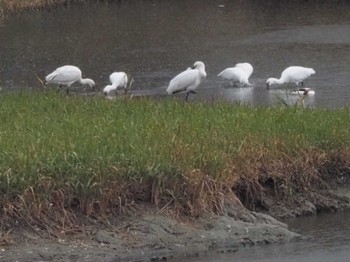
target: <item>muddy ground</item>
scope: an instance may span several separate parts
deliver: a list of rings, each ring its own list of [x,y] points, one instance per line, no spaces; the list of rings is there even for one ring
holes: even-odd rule
[[[151,261],[168,260],[172,258],[204,255],[207,251],[228,252],[234,252],[241,247],[259,244],[265,244],[289,241],[296,241],[302,237],[296,233],[289,231],[287,225],[277,220],[282,218],[310,215],[315,215],[320,212],[338,212],[349,208],[350,198],[348,183],[331,183],[329,187],[315,191],[304,192],[287,201],[277,197],[266,188],[264,196],[253,212],[247,209],[239,202],[226,201],[224,214],[219,216],[205,214],[198,218],[190,218],[183,217],[175,219],[165,215],[157,215],[158,209],[146,204],[140,204],[133,215],[123,217],[108,225],[93,225],[84,227],[81,232],[70,234],[64,233],[49,237],[45,231],[32,227],[24,227],[20,225],[12,230],[8,235],[2,238],[2,246],[0,246],[0,261],[95,261]]]

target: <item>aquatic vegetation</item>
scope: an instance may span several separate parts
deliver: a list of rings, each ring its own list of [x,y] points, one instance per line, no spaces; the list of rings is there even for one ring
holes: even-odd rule
[[[293,191],[306,190],[312,185],[322,180],[322,174],[329,172],[342,173],[349,169],[350,117],[348,108],[335,110],[323,109],[305,109],[297,107],[264,107],[252,108],[244,105],[224,103],[188,103],[174,99],[154,100],[146,98],[132,99],[123,95],[112,101],[100,97],[68,96],[55,92],[21,92],[3,94],[0,98],[0,202],[2,222],[12,217],[31,223],[41,224],[50,221],[66,227],[74,224],[76,212],[98,217],[131,211],[136,202],[148,202],[171,211],[175,214],[184,213],[195,216],[203,212],[220,213],[223,209],[224,198],[235,195],[248,207],[252,207],[255,201],[263,196],[263,183],[272,183],[274,190],[283,198],[293,197]]]

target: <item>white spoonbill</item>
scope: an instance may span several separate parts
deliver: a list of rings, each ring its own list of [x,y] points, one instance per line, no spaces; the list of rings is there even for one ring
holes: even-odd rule
[[[299,84],[303,85],[303,81],[315,73],[314,69],[298,66],[290,66],[283,71],[280,78],[279,79],[273,78],[271,78],[267,79],[267,90],[273,84],[274,84],[294,83],[298,88]]]
[[[229,81],[231,85],[240,84],[238,85],[247,86],[252,86],[249,82],[249,78],[253,72],[253,68],[251,64],[247,63],[238,63],[233,67],[227,68],[217,75],[222,78]]]
[[[82,73],[80,69],[78,67],[70,65],[67,65],[60,67],[45,77],[45,85],[50,84],[57,84],[60,86],[58,87],[66,86],[67,88],[66,92],[69,93],[69,88],[73,83],[77,82],[81,84],[82,85],[87,85],[91,88],[92,88],[96,85],[95,84],[93,80],[88,78],[84,79],[82,77]]]
[[[203,62],[199,61],[198,61],[196,62],[195,62],[192,68],[189,68],[176,76],[171,80],[168,87],[166,91],[169,94],[173,94],[178,93],[183,91],[186,92],[186,97],[185,99],[187,102],[189,94],[195,94],[196,90],[199,85],[206,77],[205,66]]]
[[[124,72],[112,72],[114,73],[110,74],[109,78],[111,85],[107,85],[103,90],[103,92],[106,96],[111,92],[115,90],[116,91],[120,86],[120,88],[124,88],[125,93],[126,92],[128,80],[127,74]]]

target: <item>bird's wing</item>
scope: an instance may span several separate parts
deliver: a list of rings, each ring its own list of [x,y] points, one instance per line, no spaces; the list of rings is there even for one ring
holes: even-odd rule
[[[118,87],[122,87],[126,86],[127,82],[127,75],[123,72],[117,72],[113,73],[109,76],[110,82]]]
[[[66,66],[68,67],[64,67],[56,69],[55,71],[50,74],[45,78],[47,82],[55,80],[53,81],[57,82],[70,82],[79,80],[81,78],[81,74],[80,70],[76,70],[74,67],[70,67]]]
[[[234,75],[234,69],[233,67],[231,68],[227,68],[223,70],[223,71],[218,74],[218,76],[223,78],[224,79],[230,79],[232,75],[233,73]]]
[[[237,68],[227,68],[221,72],[218,76],[222,77],[223,79],[235,82],[237,82],[241,81],[242,75],[241,75],[243,71],[241,69]]]
[[[247,80],[250,77],[253,72],[253,66],[252,68],[251,64],[247,63],[237,63],[235,66],[242,69],[246,74]]]
[[[283,71],[281,77],[285,77],[283,78],[288,79],[291,81],[301,81],[311,76],[314,72],[314,70],[309,68],[305,68],[296,66],[295,67],[291,67]]]
[[[169,94],[186,90],[188,87],[195,86],[200,81],[199,76],[198,70],[194,69],[189,69],[185,71],[184,71],[173,78],[170,82],[168,87],[166,91]]]

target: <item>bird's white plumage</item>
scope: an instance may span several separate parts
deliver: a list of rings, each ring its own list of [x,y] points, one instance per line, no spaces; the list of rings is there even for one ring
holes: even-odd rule
[[[168,87],[166,91],[168,94],[172,94],[184,91],[185,93],[186,91],[186,101],[190,93],[195,93],[195,91],[199,85],[206,77],[205,66],[203,62],[199,61],[198,61],[194,63],[193,68],[189,68],[176,76],[171,80]]]
[[[249,85],[250,87],[249,78],[253,71],[253,67],[248,63],[237,63],[234,67],[226,68],[217,75],[223,79],[228,80],[231,84],[232,85],[237,84],[245,86]]]
[[[235,66],[235,67],[242,68],[245,72],[247,74],[247,78],[249,78],[253,72],[253,68],[251,64],[246,62],[244,63],[237,63]]]
[[[60,67],[45,77],[45,80],[46,84],[56,84],[62,86],[67,86],[68,89],[73,83],[77,82],[83,85],[87,85],[91,88],[95,86],[95,84],[93,80],[88,78],[84,79],[82,77],[82,73],[80,69],[78,67],[70,65],[67,65]]]
[[[127,74],[124,72],[112,72],[114,73],[110,74],[109,78],[111,85],[107,85],[103,90],[103,91],[106,95],[110,93],[110,92],[118,89],[119,88],[124,88],[125,91],[127,87],[128,79]]]
[[[268,87],[273,84],[274,84],[294,83],[297,87],[299,84],[303,83],[304,80],[309,77],[315,73],[314,69],[298,66],[290,66],[283,71],[280,78],[279,79],[275,78],[271,78],[267,79],[267,87]]]

